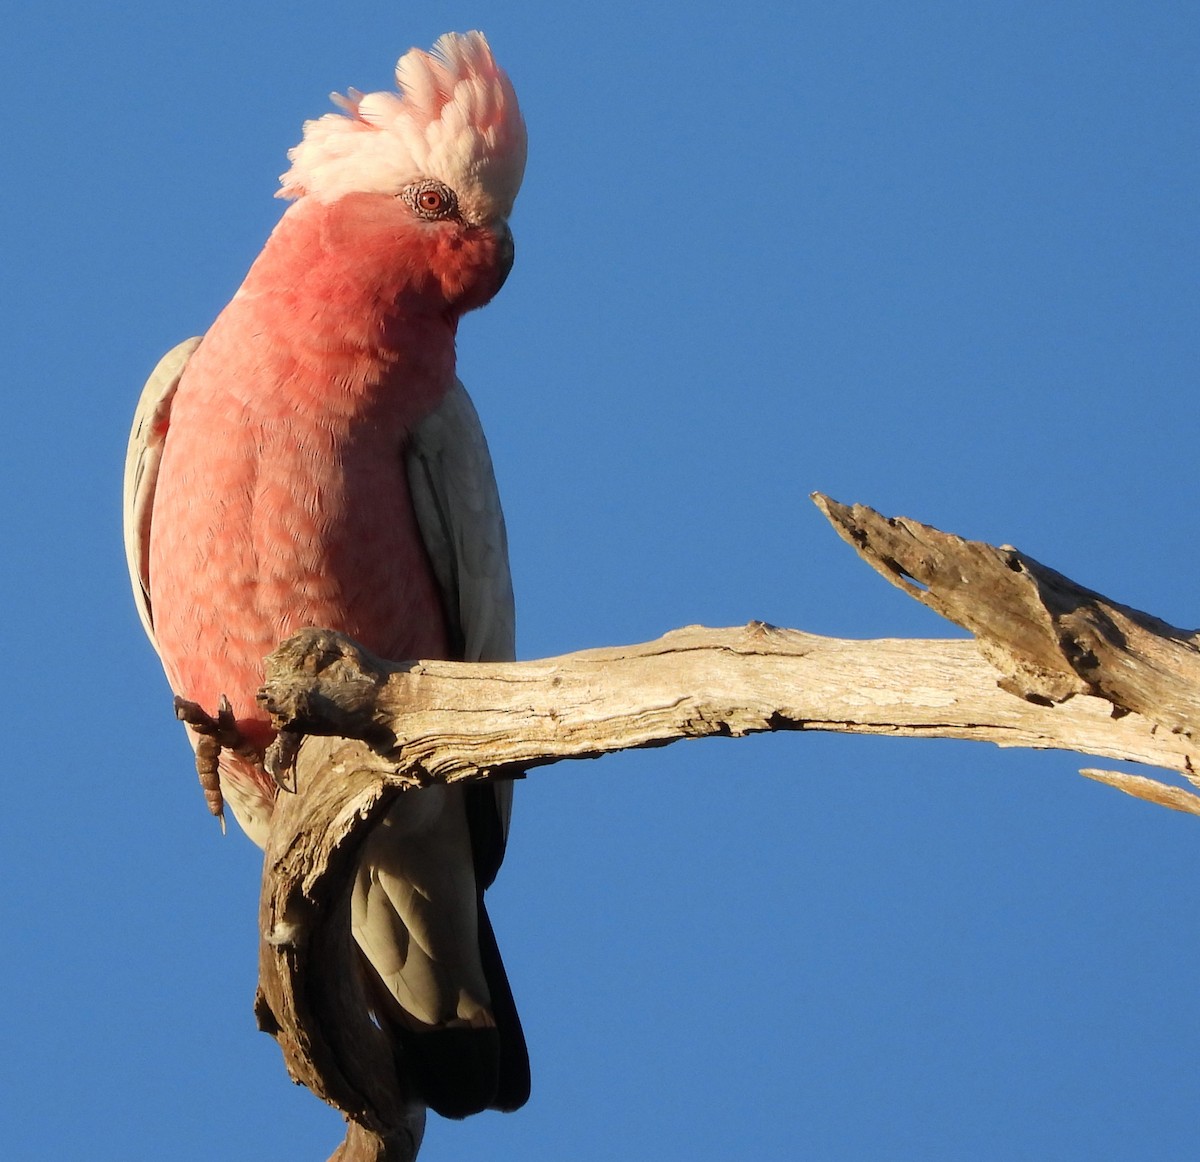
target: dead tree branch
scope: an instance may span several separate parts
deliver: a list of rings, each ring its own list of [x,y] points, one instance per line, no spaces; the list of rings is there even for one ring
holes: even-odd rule
[[[1026,699],[1060,703],[1077,694],[1095,695],[1108,701],[1118,713],[1135,712],[1172,731],[1192,738],[1200,728],[1200,637],[1088,590],[1010,546],[997,547],[967,540],[905,518],[886,518],[863,505],[845,506],[816,493],[813,499],[841,535],[872,567],[905,592],[974,634],[986,656],[1005,674],[1001,687]]]
[[[292,1077],[344,1112],[351,1126],[336,1158],[344,1162],[397,1162],[417,1156],[424,1113],[409,1095],[386,1033],[372,1022],[358,982],[346,910],[356,846],[393,796],[428,782],[503,776],[558,761],[706,736],[801,730],[973,739],[1007,747],[1054,748],[1151,765],[1193,777],[1200,723],[1200,642],[1195,636],[1086,590],[1011,548],[997,548],[817,496],[815,501],[845,539],[887,579],[975,635],[974,640],[841,640],[755,623],[736,629],[689,627],[642,645],[591,650],[539,661],[497,664],[383,661],[331,630],[305,630],[270,656],[262,699],[281,733],[268,759],[275,775],[298,792],[279,797],[266,855],[261,911],[259,1025],[279,1040]],[[1084,774],[1161,805],[1200,815],[1200,797],[1181,787],[1141,776],[1087,769]]]

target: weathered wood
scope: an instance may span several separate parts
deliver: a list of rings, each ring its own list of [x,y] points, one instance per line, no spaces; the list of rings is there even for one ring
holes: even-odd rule
[[[394,796],[423,783],[515,774],[545,764],[696,737],[804,730],[971,739],[1007,747],[1056,748],[1164,768],[1194,778],[1200,720],[1200,643],[1196,636],[1095,594],[1010,548],[999,549],[816,495],[817,504],[866,561],[899,587],[976,635],[974,640],[841,640],[755,623],[734,630],[687,627],[640,645],[589,650],[541,661],[488,664],[384,661],[331,630],[306,630],[281,645],[268,660],[262,700],[281,732],[268,757],[269,770],[296,794],[280,794],[272,824],[261,896],[260,1025],[278,1039],[292,1076],[345,1113],[350,1123],[339,1162],[398,1162],[416,1157],[425,1113],[412,1098],[389,1036],[372,1021],[349,931],[348,899],[357,845]],[[1181,787],[1141,776],[1089,769],[1082,773],[1149,802],[1200,815],[1200,797]]]
[[[1015,698],[997,685],[999,675],[971,640],[841,640],[756,623],[734,629],[683,628],[647,644],[584,651],[550,659],[519,663],[385,662],[332,631],[305,630],[282,645],[269,660],[263,700],[284,735],[332,730],[374,739],[381,753],[362,759],[392,782],[453,781],[689,738],[783,730],[809,730],[970,739],[1006,746],[1064,749],[1189,772],[1194,752],[1191,741],[1135,713],[1114,717],[1108,700],[1082,694],[1063,707]]]
[[[331,1157],[329,1162],[409,1162],[417,1156],[421,1139],[419,1133],[415,1139],[402,1134],[385,1135],[352,1120],[348,1121],[346,1138]]]
[[[887,518],[864,505],[844,506],[818,493],[812,498],[843,538],[878,572],[911,596],[973,633],[990,659],[1006,673],[1005,688],[1023,697],[1058,702],[1080,693],[1093,694],[1110,702],[1118,711],[1134,711],[1171,730],[1195,738],[1200,730],[1200,637],[1085,588],[1010,546],[997,547],[960,538],[907,518]]]
[[[1167,785],[1153,779],[1128,773],[1085,768],[1079,772],[1086,777],[1113,787],[1131,796],[1175,810],[1200,816],[1200,797],[1180,787]]]
[[[353,881],[356,850],[391,793],[379,779],[356,762],[363,744],[336,738],[312,738],[306,745],[305,762],[296,770],[296,793],[278,796],[265,855],[259,921],[260,936],[259,989],[255,1007],[260,1028],[277,1038],[292,1078],[347,1115],[347,1138],[334,1157],[342,1162],[409,1162],[416,1157],[424,1126],[424,1107],[413,1097],[397,1067],[397,1047],[384,1026],[371,1019],[372,1003],[364,991],[358,953],[349,929],[349,884]]]

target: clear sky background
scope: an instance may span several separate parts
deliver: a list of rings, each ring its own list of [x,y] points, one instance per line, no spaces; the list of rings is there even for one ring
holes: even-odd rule
[[[3,383],[5,808],[0,818],[0,1155],[9,1160],[323,1160],[341,1138],[340,1118],[289,1081],[274,1042],[254,1029],[258,851],[208,818],[165,683],[133,612],[119,543],[120,472],[129,419],[143,380],[163,350],[206,327],[234,290],[282,208],[271,195],[304,119],[326,112],[330,89],[390,87],[396,56],[451,29],[483,28],[515,81],[530,129],[530,167],[514,219],[518,263],[500,298],[461,326],[460,369],[488,428],[509,521],[523,657],[644,640],[683,624],[775,623],[840,636],[945,636],[956,632],[862,566],[805,499],[813,488],[995,543],[1011,542],[1080,581],[1185,627],[1197,624],[1197,134],[1200,10],[1187,0],[790,3],[310,3],[66,3],[10,9],[0,47],[5,97]],[[1075,774],[1084,759],[963,744],[793,735],[697,743],[537,771],[524,783],[492,912],[529,1038],[535,1095],[520,1114],[431,1123],[422,1160],[794,1159],[1194,1159],[1200,1107],[1200,1011],[1195,1003],[1200,822],[1128,799]]]

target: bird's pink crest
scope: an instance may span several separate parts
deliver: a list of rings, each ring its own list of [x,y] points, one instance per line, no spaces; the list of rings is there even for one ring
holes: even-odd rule
[[[331,113],[305,123],[302,141],[289,152],[290,168],[281,178],[281,198],[311,197],[327,203],[352,192],[397,193],[419,178],[436,178],[455,189],[461,211],[470,222],[508,216],[522,180],[526,155],[526,131],[511,81],[494,59],[484,34],[474,31],[463,34],[449,33],[439,38],[431,53],[414,48],[400,58],[396,68],[398,92],[360,93],[352,89],[347,96],[332,95],[344,113]]]

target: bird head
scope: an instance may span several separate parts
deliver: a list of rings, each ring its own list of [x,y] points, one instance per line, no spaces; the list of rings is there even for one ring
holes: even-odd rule
[[[397,92],[333,94],[332,100],[342,110],[305,123],[301,142],[289,151],[290,169],[281,177],[280,197],[324,204],[348,201],[376,205],[368,217],[378,220],[380,200],[392,203],[394,225],[444,265],[451,282],[463,282],[461,309],[482,304],[499,288],[512,263],[512,239],[506,223],[523,177],[527,147],[526,131],[511,81],[497,64],[482,32],[443,35],[429,52],[414,48],[402,56],[396,66]],[[491,267],[491,277],[481,278],[477,266]]]

